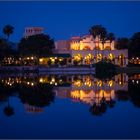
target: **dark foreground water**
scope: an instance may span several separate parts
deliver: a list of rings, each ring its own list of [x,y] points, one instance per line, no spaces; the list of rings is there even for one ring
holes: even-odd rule
[[[0,138],[140,138],[140,78],[140,74],[130,75],[123,74],[117,75],[111,79],[103,80],[98,79],[91,75],[73,75],[69,76],[55,75],[47,76],[49,75],[36,75],[29,75],[1,75],[0,80]]]

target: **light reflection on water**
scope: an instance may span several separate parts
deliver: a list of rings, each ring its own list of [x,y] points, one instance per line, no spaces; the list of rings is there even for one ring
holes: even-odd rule
[[[96,76],[90,75],[43,75],[31,74],[27,75],[1,75],[0,80],[0,105],[0,109],[3,109],[3,115],[11,117],[15,116],[21,108],[22,105],[26,114],[38,114],[42,113],[42,115],[46,115],[45,108],[49,106],[52,110],[51,105],[61,102],[63,107],[67,106],[66,102],[73,102],[71,110],[74,110],[77,103],[79,110],[83,111],[83,107],[86,106],[87,111],[91,115],[96,116],[100,116],[104,117],[104,115],[108,113],[107,110],[114,111],[109,109],[115,108],[120,101],[124,102],[128,101],[136,107],[140,107],[140,97],[139,93],[140,89],[139,87],[140,79],[140,74],[129,75],[125,74],[119,74],[115,76],[111,79],[97,79]],[[12,105],[13,102],[11,97],[16,97],[15,100],[14,107]],[[15,104],[17,100],[20,101],[20,106]],[[67,111],[63,110],[62,113],[65,116]],[[81,138],[78,133],[75,137]],[[92,134],[89,138],[94,138]],[[54,112],[53,115],[59,115]],[[63,123],[67,123],[64,119]],[[80,129],[80,124],[77,124],[79,127]],[[2,126],[0,126],[0,129],[2,129]],[[46,136],[45,133],[43,139]],[[22,134],[20,138],[23,138]],[[22,115],[23,119],[25,117]],[[122,110],[119,112],[122,113]],[[74,136],[71,138],[75,138]],[[57,111],[57,106],[56,109]],[[140,113],[140,108],[139,110]],[[77,115],[79,114],[74,114]],[[68,137],[63,137],[66,138]]]

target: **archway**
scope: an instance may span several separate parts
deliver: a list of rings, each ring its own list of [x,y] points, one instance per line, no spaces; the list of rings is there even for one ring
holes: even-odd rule
[[[82,55],[80,54],[76,54],[73,58],[74,65],[78,65],[82,63]]]
[[[108,55],[108,60],[112,62],[113,63],[115,63],[115,55],[111,53]]]
[[[120,66],[124,66],[124,54],[120,54],[118,57],[118,63]]]
[[[85,56],[85,64],[89,65],[93,63],[92,62],[94,58],[95,57],[91,54],[87,54],[89,55]]]
[[[83,50],[92,50],[89,48],[91,47],[87,45],[83,47]]]
[[[97,61],[98,62],[102,60],[103,56],[103,55],[99,53],[100,54],[97,54],[96,62]]]

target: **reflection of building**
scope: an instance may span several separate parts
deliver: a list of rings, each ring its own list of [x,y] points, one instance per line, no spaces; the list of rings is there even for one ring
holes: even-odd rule
[[[34,106],[28,104],[24,104],[26,112],[31,113],[40,113],[44,111],[43,108]]]
[[[73,65],[75,60],[78,65],[82,64],[87,65],[95,63],[103,59],[104,59],[108,60],[117,65],[123,66],[123,67],[127,65],[128,63],[128,50],[116,50],[115,47],[115,41],[110,42],[109,40],[105,41],[104,45],[101,40],[98,38],[94,39],[91,35],[87,35],[82,37],[76,36],[78,37],[72,37],[70,40],[60,41],[55,42],[56,49],[55,52],[60,53],[67,53],[71,54],[72,59],[72,63]]]
[[[79,101],[88,104],[93,105],[94,103],[99,104],[104,97],[106,101],[115,100],[115,91],[121,90],[123,91],[127,91],[128,89],[128,78],[126,74],[120,74],[116,76],[115,75],[114,79],[105,81],[99,80],[95,78],[92,76],[80,76],[75,78],[74,76],[71,76],[71,81],[72,85],[68,87],[59,87],[59,86],[55,88],[54,89],[55,92],[57,97],[66,98],[70,98],[75,101]],[[64,90],[66,92],[61,92]]]
[[[129,61],[130,65],[131,64],[139,65],[140,63],[140,58],[138,57],[132,57]]]
[[[44,30],[42,27],[26,27],[25,30],[24,37],[27,38],[30,36],[41,34],[45,31]]]
[[[37,75],[33,75],[21,77],[10,77],[4,78],[4,76],[0,82],[6,86],[12,87],[16,84],[23,85],[28,87],[32,87],[43,84],[49,84],[53,86],[53,91],[57,97],[64,98],[69,98],[73,100],[74,101],[78,101],[92,105],[95,104],[93,103],[99,104],[104,97],[106,101],[114,100],[116,97],[115,93],[118,91],[128,91],[128,76],[125,74],[120,74],[109,80],[110,79],[103,81],[96,78],[92,75],[40,75],[38,78]],[[39,108],[26,104],[25,106],[27,111],[30,112],[41,112],[42,110],[43,109]],[[129,80],[131,80],[138,84],[140,77],[139,73],[138,75],[131,76]],[[134,79],[137,79],[135,82]]]

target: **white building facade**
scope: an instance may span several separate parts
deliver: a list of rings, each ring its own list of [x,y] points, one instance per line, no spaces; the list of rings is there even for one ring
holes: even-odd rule
[[[71,55],[72,59],[72,64],[84,65],[88,65],[93,64],[102,60],[105,59],[112,62],[113,64],[118,65],[122,67],[126,67],[128,64],[128,51],[127,49],[119,50],[115,49],[115,41],[106,40],[103,45],[102,41],[98,38],[93,39],[92,35],[86,35],[82,37],[76,36],[77,37],[73,37],[69,40],[68,40],[64,43],[63,43],[60,41],[55,42],[56,47],[55,52],[58,53],[68,53]]]
[[[45,33],[44,32],[44,28],[40,27],[26,27],[25,30],[24,34],[24,38],[28,38],[30,36],[41,34]]]

